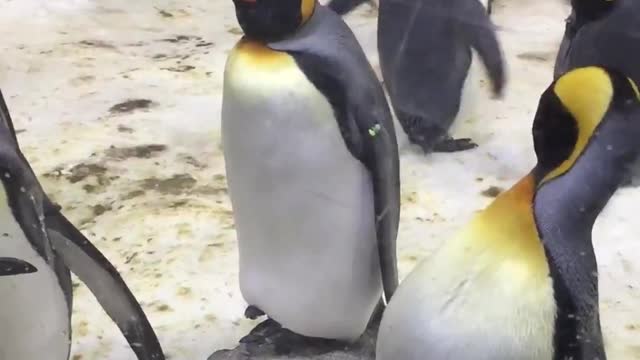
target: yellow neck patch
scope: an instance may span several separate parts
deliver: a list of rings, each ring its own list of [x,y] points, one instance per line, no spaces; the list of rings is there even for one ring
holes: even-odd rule
[[[574,118],[578,127],[578,138],[571,155],[555,169],[547,174],[541,182],[542,184],[567,172],[575,163],[586,147],[595,130],[602,120],[609,108],[614,93],[612,81],[606,71],[597,67],[586,67],[577,69],[567,73],[558,79],[553,90],[565,108]]]
[[[250,40],[245,37],[243,37],[236,45],[230,54],[228,61],[228,64],[239,64],[245,67],[275,70],[281,68],[290,66],[293,60],[287,53],[274,50],[259,42]]]
[[[516,278],[536,279],[536,281],[545,281],[549,272],[543,245],[538,234],[533,212],[533,203],[535,188],[535,182],[533,176],[529,174],[523,178],[510,189],[501,194],[486,208],[477,214],[468,226],[464,229],[463,238],[467,240],[462,242],[463,253],[471,257],[485,256],[492,267],[500,267],[510,273]],[[467,258],[468,263],[473,263],[478,259]]]
[[[300,8],[302,19],[302,24],[306,23],[306,22],[312,15],[315,8],[316,0],[301,0],[301,10]]]

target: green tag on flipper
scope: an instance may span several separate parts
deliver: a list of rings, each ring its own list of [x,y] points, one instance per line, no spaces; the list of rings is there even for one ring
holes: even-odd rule
[[[379,133],[381,129],[381,125],[379,124],[375,124],[375,125],[371,127],[368,131],[370,136],[374,137]]]

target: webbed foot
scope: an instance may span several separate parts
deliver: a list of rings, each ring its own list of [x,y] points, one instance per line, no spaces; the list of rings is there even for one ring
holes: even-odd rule
[[[434,152],[447,153],[463,151],[472,149],[479,146],[469,138],[454,139],[447,134],[448,125],[446,126],[442,124],[435,123],[427,118],[409,114],[396,109],[397,118],[408,138],[411,143],[419,146],[427,154]]]
[[[265,313],[260,309],[253,305],[249,305],[246,309],[244,313],[244,316],[249,319],[254,320],[255,320],[260,317],[265,315]]]
[[[336,340],[307,337],[293,332],[281,326],[278,322],[269,318],[256,326],[253,330],[239,341],[243,353],[249,355],[250,357],[271,355],[280,356],[301,356],[310,357],[323,354],[344,347],[344,344]]]
[[[455,139],[449,136],[446,136],[437,142],[432,148],[433,152],[447,153],[464,151],[476,148],[478,145],[474,143],[472,139],[468,138],[463,138]]]
[[[381,313],[373,316],[368,328],[358,341],[352,344],[348,344],[335,340],[305,337],[282,327],[278,322],[270,318],[257,325],[250,333],[241,339],[239,344],[235,349],[219,350],[210,356],[208,360],[297,360],[374,360],[377,330]]]

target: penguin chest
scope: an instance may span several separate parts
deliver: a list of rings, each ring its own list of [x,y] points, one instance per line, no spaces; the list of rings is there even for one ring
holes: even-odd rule
[[[478,261],[460,258],[456,261],[444,251],[437,251],[410,274],[396,293],[385,313],[380,330],[377,359],[385,360],[553,360],[553,341],[556,310],[551,280],[529,275],[529,270],[516,262],[502,261],[476,253]]]
[[[552,360],[554,355],[553,342],[557,309],[549,266],[543,246],[537,232],[531,208],[533,179],[527,178],[512,189],[504,193],[488,208],[476,216],[471,223],[423,262],[403,281],[387,308],[380,328],[377,359],[384,360]]]
[[[228,183],[238,238],[240,259],[240,286],[245,299],[294,331],[308,336],[354,338],[361,334],[381,293],[380,274],[376,249],[372,184],[367,170],[347,149],[330,104],[297,66],[294,59],[283,53],[256,54],[242,48],[242,42],[231,55],[226,67],[222,112],[222,138]]]
[[[45,353],[48,360],[67,360],[70,343],[70,320],[66,300],[55,273],[27,240],[19,224],[14,217],[4,197],[0,211],[0,254],[26,260],[38,269],[36,273],[13,276],[0,277],[0,327],[1,331],[0,342],[0,360],[42,360]]]

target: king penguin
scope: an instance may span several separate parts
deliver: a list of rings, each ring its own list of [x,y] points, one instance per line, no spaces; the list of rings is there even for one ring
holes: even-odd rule
[[[376,353],[377,360],[606,360],[600,325],[597,264],[592,243],[592,228],[600,212],[617,189],[629,164],[640,154],[640,103],[635,83],[621,73],[609,68],[585,67],[570,71],[552,83],[542,94],[534,120],[532,133],[537,162],[532,171],[473,218],[469,224],[416,267],[401,284],[385,311],[380,327]]]
[[[633,0],[571,0],[571,13],[565,21],[565,31],[558,52],[554,69],[554,79],[574,68],[595,65],[603,65],[615,67],[628,74],[636,81],[640,81],[640,71],[636,65],[640,58],[640,51],[635,50],[640,46],[640,42],[635,35],[640,29],[640,25],[637,20],[640,15],[640,4]]]
[[[37,270],[33,265],[23,260],[7,257],[0,257],[0,276],[7,276],[25,274],[36,272]]]
[[[640,83],[640,38],[638,34],[640,30],[640,2],[633,0],[571,0],[572,11],[566,21],[565,32],[558,52],[554,69],[554,74],[556,78],[567,71],[575,68],[596,65],[611,66],[629,75],[635,82]],[[625,179],[624,186],[640,187],[640,161],[638,161]]]
[[[0,176],[2,187],[0,194],[0,253],[28,262],[34,269],[20,276],[7,276],[0,278],[0,327],[2,331],[0,338],[0,360],[68,360],[70,351],[71,334],[72,287],[69,269],[85,283],[108,314],[121,330],[139,360],[165,360],[162,349],[154,332],[139,304],[115,268],[60,211],[60,207],[51,202],[43,190],[34,173],[20,149],[11,118],[3,96],[0,91]]]
[[[221,126],[222,142],[229,191],[238,238],[240,290],[249,305],[246,316],[253,318],[266,313],[268,320],[303,337],[353,341],[363,333],[382,296],[390,298],[398,283],[395,245],[400,209],[398,149],[390,110],[380,83],[354,35],[340,17],[314,0],[234,0],[237,18],[245,34],[229,54],[224,74]]]
[[[478,146],[469,138],[453,139],[447,133],[459,113],[463,90],[466,85],[472,60],[472,48],[477,52],[488,73],[494,95],[501,96],[506,82],[505,63],[495,29],[485,8],[479,0],[380,0],[378,15],[377,42],[381,73],[396,116],[411,143],[418,145],[426,152],[454,152],[472,149]],[[342,16],[364,1],[358,0],[333,0],[327,5]]]

